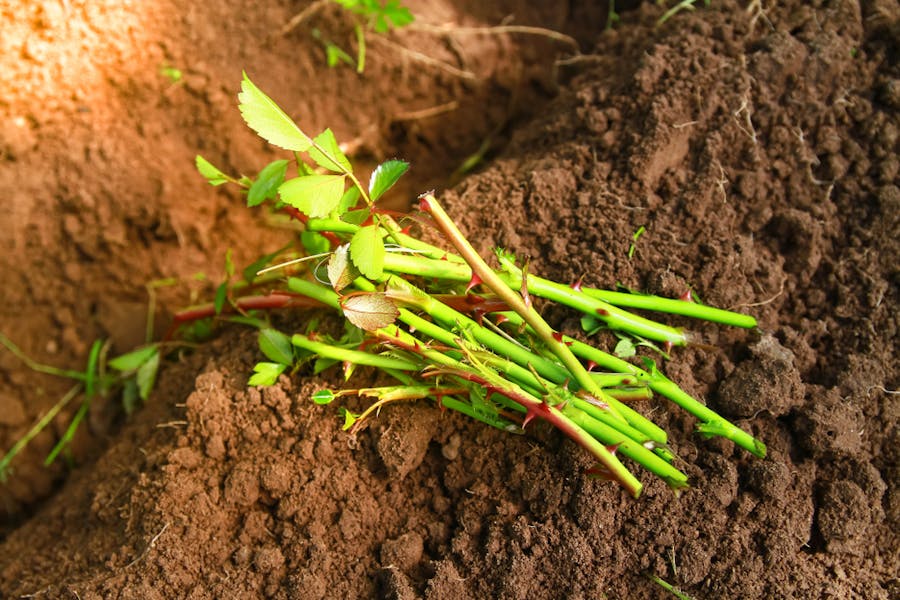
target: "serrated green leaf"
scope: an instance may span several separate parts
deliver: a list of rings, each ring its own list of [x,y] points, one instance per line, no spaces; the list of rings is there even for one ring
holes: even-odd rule
[[[392,300],[382,293],[365,293],[345,297],[341,299],[341,307],[347,320],[361,329],[368,331],[374,331],[393,323],[399,315],[399,310]]]
[[[252,83],[248,76],[244,73],[240,92],[238,96],[240,112],[247,125],[266,141],[274,145],[291,151],[304,152],[308,150],[312,144],[312,140],[297,125],[276,103]]]
[[[137,369],[136,380],[140,399],[144,401],[147,400],[153,388],[155,381],[160,361],[160,356],[157,351]]]
[[[319,166],[334,172],[343,173],[348,173],[352,171],[352,167],[349,161],[341,150],[337,141],[333,133],[330,129],[326,129],[314,139],[314,146],[308,150],[309,157]]]
[[[277,363],[263,362],[259,362],[253,368],[254,373],[248,381],[248,385],[253,386],[269,386],[274,384],[279,376],[285,371],[287,365]]]
[[[217,186],[224,184],[229,181],[229,177],[199,154],[195,158],[195,165],[200,174],[207,180],[210,185]]]
[[[382,277],[385,254],[385,249],[380,228],[374,225],[362,227],[351,237],[350,248],[350,257],[352,261],[363,275],[370,279],[377,279]]]
[[[344,193],[345,175],[309,175],[288,180],[281,185],[278,191],[282,202],[296,208],[310,217],[315,218],[326,217],[337,208]]]
[[[323,254],[329,251],[331,247],[331,244],[328,239],[319,232],[309,231],[302,231],[300,237],[302,245],[309,255]]]
[[[258,340],[261,351],[271,360],[277,363],[289,366],[293,363],[294,358],[292,345],[289,337],[276,329],[266,328],[259,331]]]
[[[311,397],[315,404],[324,405],[331,403],[336,397],[333,391],[327,389],[323,389],[315,392]]]
[[[137,369],[157,352],[157,345],[149,345],[111,359],[106,363],[112,368],[121,372],[129,372]]]
[[[277,160],[272,162],[262,169],[257,177],[256,181],[252,184],[248,192],[247,199],[247,207],[255,207],[267,200],[275,198],[279,187],[283,182],[285,177],[288,161],[286,160]]]
[[[402,175],[406,173],[409,168],[409,163],[399,160],[388,160],[377,167],[373,172],[370,178],[369,185],[369,196],[373,202],[379,198],[391,187],[397,182]]]
[[[349,259],[349,244],[344,244],[336,249],[329,259],[327,266],[327,271],[328,277],[333,289],[338,293],[349,285],[360,276],[360,272]]]

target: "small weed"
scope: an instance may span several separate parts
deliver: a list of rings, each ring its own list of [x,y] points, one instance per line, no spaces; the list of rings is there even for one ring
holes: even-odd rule
[[[670,593],[679,600],[693,600],[692,597],[666,581],[655,575],[647,574],[648,578],[662,588]]]
[[[656,26],[662,26],[673,17],[679,13],[685,11],[694,11],[698,0],[680,0],[679,2],[667,10],[657,21]],[[704,5],[708,8],[710,5],[710,0],[703,0]],[[658,1],[659,6],[663,6],[667,3],[663,0]]]
[[[282,35],[291,31],[327,4],[336,4],[341,6],[351,18],[357,47],[355,58],[315,27],[311,31],[313,37],[321,43],[325,51],[326,63],[329,67],[336,67],[342,63],[354,67],[358,73],[364,73],[366,61],[367,34],[384,35],[394,29],[405,27],[415,21],[411,11],[397,0],[317,0],[295,16],[282,30]]]
[[[62,436],[44,460],[45,465],[50,465],[67,449],[79,426],[87,414],[93,400],[99,397],[107,397],[116,393],[120,394],[123,409],[128,415],[142,402],[148,398],[153,388],[160,363],[160,344],[148,344],[131,352],[111,359],[106,358],[110,346],[98,340],[92,344],[84,371],[68,370],[38,363],[22,352],[17,345],[4,335],[0,333],[0,344],[17,357],[33,371],[74,380],[76,384],[34,424],[0,459],[0,483],[7,480],[13,459],[39,434],[44,430],[63,409],[80,396],[81,403]]]

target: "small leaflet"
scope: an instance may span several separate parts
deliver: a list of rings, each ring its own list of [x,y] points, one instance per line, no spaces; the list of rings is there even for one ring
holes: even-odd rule
[[[338,247],[331,256],[327,265],[327,271],[329,280],[335,292],[339,293],[356,279],[360,276],[360,272],[350,260],[349,255],[350,244],[345,244]]]
[[[341,302],[342,309],[347,320],[363,330],[374,331],[393,323],[399,315],[399,311],[395,304],[384,293],[364,293],[344,297]]]

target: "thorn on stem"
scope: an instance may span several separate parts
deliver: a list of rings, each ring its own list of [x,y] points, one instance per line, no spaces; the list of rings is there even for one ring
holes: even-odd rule
[[[470,281],[469,281],[465,290],[466,294],[468,294],[472,288],[482,283],[483,282],[481,278],[477,273],[473,272]]]
[[[582,292],[583,277],[585,276],[581,275],[576,282],[570,284],[570,288],[578,292]]]
[[[601,479],[608,481],[616,481],[617,479],[607,467],[598,463],[597,465],[585,471],[586,475],[592,478]]]
[[[598,364],[594,361],[590,360],[587,361],[586,369],[589,373],[590,372],[597,368]]]
[[[680,300],[688,302],[694,302],[691,289],[687,289],[686,292],[679,297]]]

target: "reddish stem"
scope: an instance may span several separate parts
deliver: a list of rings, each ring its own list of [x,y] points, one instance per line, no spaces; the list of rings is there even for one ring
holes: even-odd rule
[[[248,296],[236,299],[233,303],[224,305],[221,314],[228,314],[241,313],[253,310],[271,310],[295,307],[314,308],[323,307],[323,304],[308,297],[281,292],[274,292],[264,296]],[[183,324],[205,318],[217,316],[214,303],[210,303],[183,310],[175,314],[172,322],[163,339],[168,341],[178,328]]]

